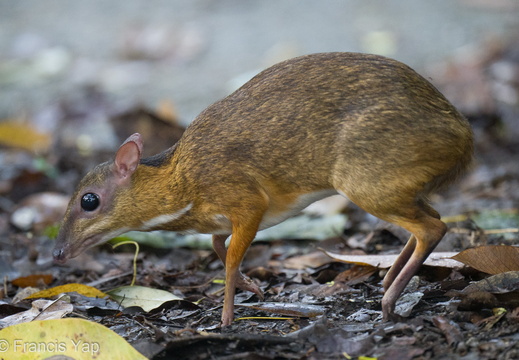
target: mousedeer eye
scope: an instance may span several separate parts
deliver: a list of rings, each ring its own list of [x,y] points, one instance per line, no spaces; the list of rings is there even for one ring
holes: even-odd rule
[[[87,193],[82,196],[81,201],[81,208],[86,211],[93,211],[98,207],[100,203],[98,194],[93,193]]]

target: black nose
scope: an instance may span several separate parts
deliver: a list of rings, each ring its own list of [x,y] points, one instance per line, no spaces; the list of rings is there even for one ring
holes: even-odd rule
[[[53,250],[53,257],[55,262],[61,263],[65,262],[65,253],[63,249],[64,248],[57,248]]]

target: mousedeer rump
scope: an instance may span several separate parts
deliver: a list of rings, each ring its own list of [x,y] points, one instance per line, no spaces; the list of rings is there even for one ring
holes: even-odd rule
[[[116,153],[114,160],[97,166],[80,182],[67,210],[54,252],[55,260],[63,262],[84,250],[129,230],[194,231],[213,234],[213,247],[227,269],[222,324],[227,326],[233,321],[235,287],[262,295],[258,286],[240,273],[239,266],[257,231],[274,225],[297,213],[312,202],[335,193],[342,194],[371,214],[407,229],[412,236],[384,280],[385,295],[382,300],[384,320],[393,319],[395,303],[409,281],[445,234],[446,226],[427,200],[427,195],[451,183],[470,165],[473,148],[472,133],[468,122],[429,82],[401,62],[378,56],[353,53],[325,53],[304,56],[285,61],[263,71],[235,92],[205,109],[187,129],[179,142],[164,152],[149,158],[141,159],[143,143],[139,134],[131,135]],[[229,247],[225,248],[225,239],[231,235]]]

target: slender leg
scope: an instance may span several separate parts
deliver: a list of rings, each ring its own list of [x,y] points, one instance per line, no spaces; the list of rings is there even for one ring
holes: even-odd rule
[[[235,291],[240,275],[239,267],[246,252],[254,238],[258,229],[261,219],[261,215],[258,219],[249,219],[246,223],[240,224],[233,224],[233,230],[230,244],[227,251],[225,264],[226,270],[226,279],[224,301],[221,321],[223,326],[231,325],[234,317],[234,299]]]
[[[225,266],[225,260],[227,252],[227,250],[225,246],[225,242],[226,240],[230,235],[224,234],[226,235],[213,235],[212,238],[212,242],[213,248],[220,259],[224,264]]]
[[[408,261],[415,249],[416,245],[416,239],[413,234],[409,239],[404,248],[393,265],[392,265],[390,269],[384,278],[383,283],[383,287],[386,292],[397,276]]]
[[[420,218],[406,221],[400,221],[398,224],[411,232],[415,238],[415,244],[406,245],[401,256],[397,259],[396,263],[400,267],[405,263],[399,272],[397,268],[392,274],[389,279],[390,283],[386,290],[382,300],[383,319],[386,321],[397,318],[394,313],[396,301],[411,279],[416,273],[425,260],[433,250],[443,237],[447,229],[446,225],[438,219],[424,213]],[[413,250],[410,256],[411,250]]]
[[[236,287],[245,291],[249,291],[255,294],[263,301],[264,297],[262,290],[248,277],[239,272],[238,277],[236,283]],[[229,235],[213,235],[212,240],[213,247],[218,256],[225,266],[226,262],[227,250],[225,246],[225,242]]]

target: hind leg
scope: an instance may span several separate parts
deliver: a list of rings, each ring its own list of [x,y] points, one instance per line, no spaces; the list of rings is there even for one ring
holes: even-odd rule
[[[405,265],[409,259],[412,255],[415,250],[416,246],[416,237],[413,235],[411,235],[408,241],[395,262],[390,268],[383,280],[383,287],[386,292]]]
[[[390,286],[406,264],[412,255],[415,250],[416,246],[416,238],[414,234],[411,234],[411,236],[395,262],[390,269],[384,278],[383,283],[383,287],[386,292]],[[440,219],[440,215],[425,201],[420,201],[419,203],[420,208],[428,215],[437,219]]]
[[[408,230],[413,234],[410,240],[389,272],[384,280],[385,293],[382,300],[383,319],[386,321],[396,318],[394,314],[395,305],[397,300],[411,279],[417,272],[425,260],[434,249],[443,237],[447,229],[446,225],[441,221],[435,217],[431,216],[422,211],[418,218],[402,218],[393,222]]]
[[[447,227],[440,219],[439,215],[427,202],[421,194],[424,182],[402,183],[399,178],[391,183],[382,181],[375,183],[363,182],[366,189],[356,188],[349,192],[344,192],[351,200],[366,211],[382,219],[400,226],[409,231],[412,235],[408,242],[384,279],[383,284],[385,291],[382,302],[383,317],[385,321],[395,318],[394,314],[395,304],[398,298],[417,271],[445,234]],[[364,190],[361,194],[358,190]],[[371,185],[368,189],[367,184]]]

